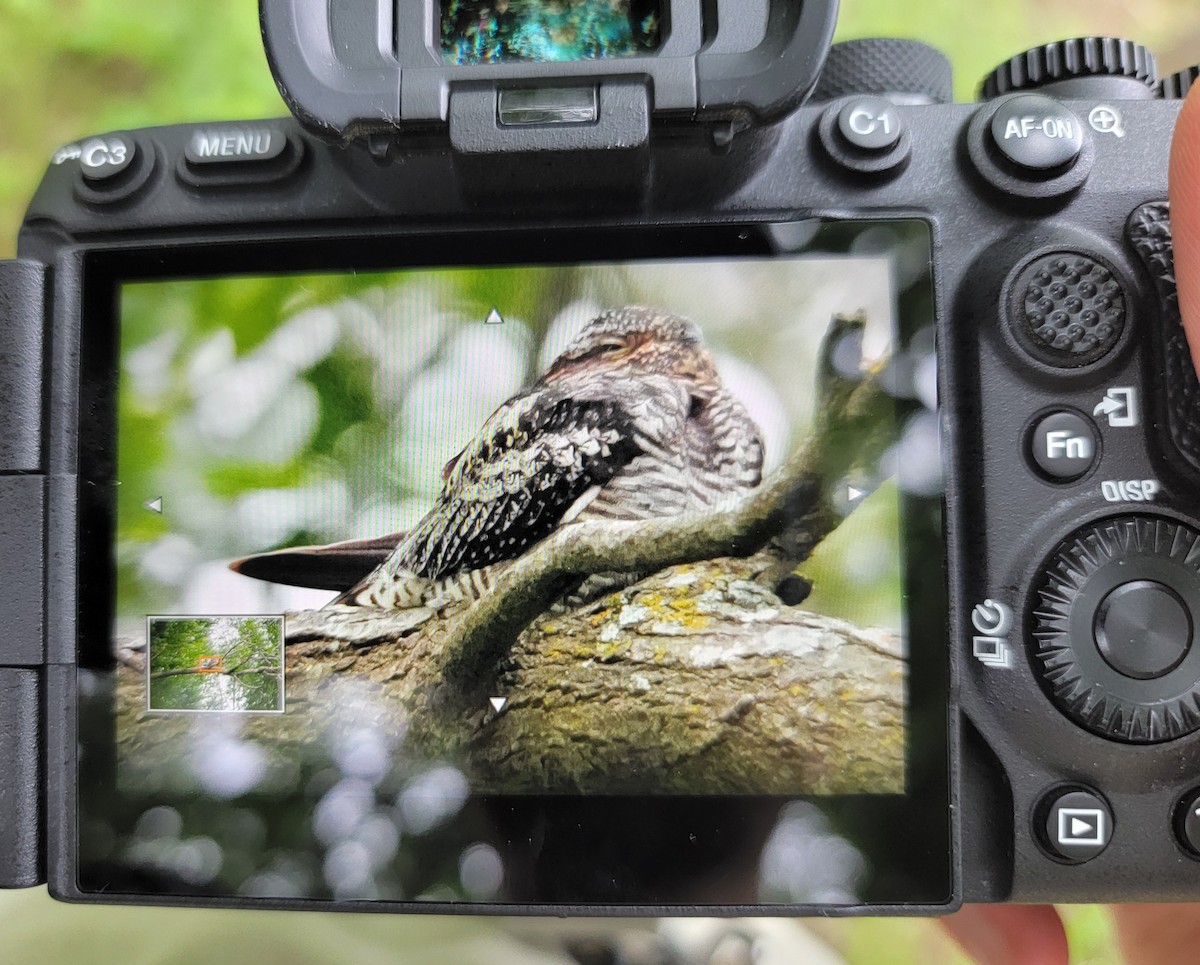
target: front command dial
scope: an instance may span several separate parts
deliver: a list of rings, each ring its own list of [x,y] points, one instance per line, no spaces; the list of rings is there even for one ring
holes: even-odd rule
[[[1146,48],[1131,41],[1108,37],[1087,37],[1066,39],[1030,49],[1000,65],[985,79],[981,87],[982,99],[991,99],[1018,91],[1040,90],[1062,97],[1088,97],[1122,99],[1139,99],[1155,97],[1156,68],[1153,56]]]
[[[1030,616],[1034,668],[1046,693],[1067,716],[1097,734],[1128,743],[1151,743],[1182,737],[1200,727],[1200,532],[1185,524],[1156,517],[1128,516],[1101,521],[1075,531],[1049,558],[1035,587]]]

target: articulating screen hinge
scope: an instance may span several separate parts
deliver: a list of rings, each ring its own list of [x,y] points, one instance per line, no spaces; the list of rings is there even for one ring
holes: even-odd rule
[[[40,670],[0,668],[0,888],[17,888],[30,887],[44,882],[41,803],[42,793],[40,721]]]
[[[43,440],[45,371],[44,351],[49,270],[40,263],[20,259],[0,262],[0,888],[30,887],[44,881],[42,794],[42,718],[41,699],[44,657],[44,518],[45,492]]]
[[[44,362],[43,348],[47,301],[48,268],[40,263],[19,259],[0,262],[0,473],[34,473],[42,471],[43,450],[42,445]]]

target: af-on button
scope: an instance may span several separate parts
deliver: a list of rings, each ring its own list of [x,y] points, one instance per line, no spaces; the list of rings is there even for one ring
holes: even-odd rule
[[[1043,93],[1020,93],[1003,97],[981,107],[968,127],[967,144],[971,160],[980,175],[1003,195],[1034,199],[1059,197],[1079,188],[1089,176],[1096,155],[1096,147],[1081,118],[1059,101]]]
[[[302,145],[298,140],[292,138],[277,124],[245,123],[199,126],[191,130],[178,171],[181,180],[196,187],[233,187],[264,184],[282,179],[295,171],[301,159]]]
[[[1079,158],[1084,144],[1083,124],[1073,112],[1054,99],[1044,95],[1030,93],[1011,97],[1002,102],[991,120],[991,138],[1002,156],[1021,172],[1041,176],[1059,171],[1069,166]]]

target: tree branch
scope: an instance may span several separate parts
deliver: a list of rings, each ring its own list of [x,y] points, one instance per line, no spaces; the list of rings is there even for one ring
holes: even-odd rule
[[[150,679],[154,680],[183,675],[238,676],[264,674],[277,674],[281,673],[281,668],[277,666],[258,668],[221,670],[217,671],[209,670],[202,670],[195,668],[187,668],[156,672],[150,674]]]

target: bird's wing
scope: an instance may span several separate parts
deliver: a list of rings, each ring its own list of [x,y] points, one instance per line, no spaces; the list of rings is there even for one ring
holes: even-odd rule
[[[571,386],[542,386],[498,408],[451,467],[436,505],[415,527],[388,562],[347,595],[351,600],[366,590],[379,589],[404,570],[432,580],[514,559],[575,515],[572,509],[591,499],[651,446],[650,434],[662,436],[661,424],[672,423],[671,436],[680,436],[688,407],[687,395],[663,380],[610,379]],[[647,405],[647,395],[657,400]]]
[[[397,533],[370,539],[348,541],[325,545],[296,547],[250,555],[229,564],[230,569],[243,575],[268,582],[309,588],[345,591],[352,587],[382,564],[405,538],[405,534]]]

